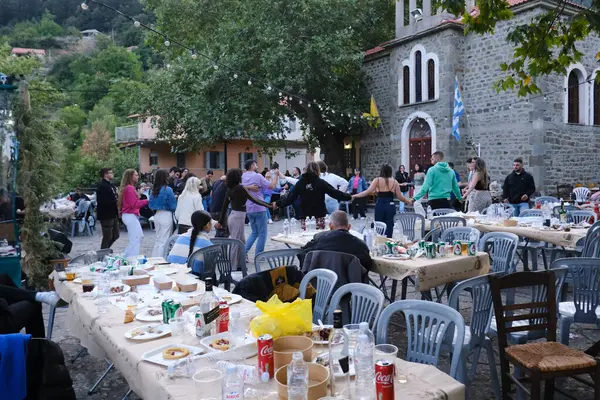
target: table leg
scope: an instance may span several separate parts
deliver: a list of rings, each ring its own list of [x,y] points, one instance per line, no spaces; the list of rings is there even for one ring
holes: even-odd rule
[[[88,394],[89,395],[91,395],[96,388],[106,376],[114,366],[114,364],[109,362],[109,366],[108,367],[105,371],[100,377],[96,383],[89,389]]]
[[[396,295],[397,285],[398,281],[394,279],[392,280],[391,297],[391,302],[394,302],[396,297]],[[403,284],[403,289],[406,279],[407,278],[405,278],[402,280]],[[401,298],[404,299],[404,298],[405,297]],[[404,294],[404,291],[403,292]]]
[[[128,399],[129,395],[133,392],[132,391],[130,388],[127,393],[125,395],[122,400],[124,400]]]

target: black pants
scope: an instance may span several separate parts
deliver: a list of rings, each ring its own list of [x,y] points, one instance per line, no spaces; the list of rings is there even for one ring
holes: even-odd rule
[[[435,199],[433,200],[429,200],[428,202],[428,206],[430,206],[432,210],[434,210],[442,208],[452,208],[451,200],[447,199]]]
[[[366,212],[366,203],[367,199],[365,197],[361,198],[355,198],[351,205],[352,207],[352,211],[354,219],[358,219],[358,215],[360,212],[360,216],[364,218],[366,217],[365,210]],[[355,194],[354,192],[353,190],[353,194]]]
[[[180,224],[179,223],[178,234],[185,234],[191,227],[192,226]]]
[[[120,226],[118,217],[108,220],[102,220],[100,221],[102,229],[102,236],[103,234],[101,245],[101,249],[105,249],[110,248],[115,241],[119,238],[120,234]]]
[[[11,278],[5,274],[0,274],[0,303],[5,303],[0,305],[0,334],[18,333],[24,327],[26,332],[37,338],[45,338],[45,330],[42,312],[42,304],[34,299],[36,292],[17,288]]]

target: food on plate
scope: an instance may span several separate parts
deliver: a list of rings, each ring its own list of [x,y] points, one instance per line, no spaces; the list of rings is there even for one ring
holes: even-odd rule
[[[305,336],[309,337],[314,341],[329,341],[332,332],[332,328],[324,326],[325,327],[315,326],[311,332],[309,332],[305,333]]]
[[[130,336],[133,338],[140,336],[144,336],[148,334],[155,334],[159,335],[163,333],[163,330],[158,327],[146,326],[147,327],[142,327],[135,330],[131,332]]]
[[[122,285],[118,285],[116,286],[111,286],[110,288],[110,292],[111,294],[122,293],[124,290],[124,286]]]
[[[227,301],[228,302],[232,301],[233,297],[229,295],[223,295],[225,296],[221,296],[221,298],[223,301]]]
[[[185,348],[175,347],[171,347],[164,350],[163,350],[162,354],[164,359],[170,360],[174,360],[183,358],[189,355],[190,351],[189,350]]]
[[[125,311],[124,322],[125,324],[129,323],[133,321],[135,316],[133,312],[131,310],[127,310]]]
[[[162,315],[162,310],[160,309],[150,309],[146,311],[149,316],[155,316]]]
[[[217,349],[215,350],[225,351],[229,350],[230,346],[230,343],[228,339],[224,338],[219,338],[221,339],[216,339],[211,342],[209,346],[212,348]]]
[[[316,363],[325,367],[328,367],[329,365],[329,357],[327,356],[319,356],[315,359],[315,363]]]

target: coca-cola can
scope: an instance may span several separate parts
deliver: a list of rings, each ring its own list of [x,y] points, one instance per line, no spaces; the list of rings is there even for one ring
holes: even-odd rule
[[[220,301],[219,310],[219,314],[217,322],[217,333],[221,333],[226,332],[228,331],[229,317],[229,306],[227,302],[225,301]]]
[[[394,400],[394,365],[392,362],[384,360],[378,360],[375,366],[376,396],[376,400]]]
[[[258,337],[257,342],[258,364],[258,371],[259,377],[263,372],[268,372],[270,378],[274,378],[274,366],[273,343],[273,338],[270,334],[265,334]]]

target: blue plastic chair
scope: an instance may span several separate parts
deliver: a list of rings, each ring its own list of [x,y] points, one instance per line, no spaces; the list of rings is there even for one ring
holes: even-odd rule
[[[544,217],[544,213],[542,210],[534,209],[527,209],[522,211],[521,212],[519,216],[520,217]]]
[[[190,268],[192,273],[203,280],[207,277],[213,277],[213,286],[218,286],[220,281],[232,281],[231,275],[230,264],[229,265],[229,272],[227,275],[227,263],[225,262],[221,265],[218,264],[222,254],[222,249],[220,245],[212,245],[200,249],[192,253],[188,258],[187,263],[187,267]],[[224,274],[225,274],[224,279],[215,280],[217,271],[221,272],[222,269]],[[193,261],[199,261],[203,263],[203,269],[201,272],[197,268],[197,264]]]
[[[380,235],[385,236],[385,233],[387,228],[387,224],[383,222],[379,221],[374,221],[374,227],[376,231],[377,234]],[[366,225],[361,229],[361,233],[364,232],[367,227]]]
[[[461,217],[454,217],[443,216],[439,217],[434,217],[431,221],[431,229],[435,229],[435,228],[439,229],[441,235],[446,229],[452,228],[450,227],[466,226],[466,220]]]
[[[388,343],[388,329],[392,316],[398,312],[404,313],[407,330],[408,343],[406,361],[437,366],[442,346],[446,337],[456,337],[455,342],[452,346],[452,356],[450,370],[450,376],[460,381],[461,373],[460,369],[465,333],[465,322],[460,313],[448,306],[434,302],[419,300],[399,300],[386,307],[382,313],[377,324],[376,335],[376,343],[381,344]]]
[[[529,259],[528,255],[531,254],[532,270],[534,271],[538,271],[538,263],[537,263],[539,252],[541,252],[544,268],[547,269],[548,265],[545,251],[544,251],[547,246],[546,242],[533,241],[527,239],[519,242],[518,250],[521,250],[521,258],[523,262],[524,270],[529,270],[528,263]],[[542,210],[534,209],[529,209],[527,210],[523,210],[518,217],[544,217],[544,213]]]
[[[451,243],[455,240],[466,241],[471,240],[471,236],[476,235],[478,241],[480,237],[480,231],[475,228],[471,227],[452,227],[447,229],[442,232],[440,240],[444,242]]]
[[[443,216],[452,213],[456,212],[456,210],[451,208],[442,208],[438,209],[432,210],[432,217]]]
[[[254,262],[255,264],[256,272],[261,272],[261,263],[266,262],[270,270],[282,266],[296,266],[300,270],[300,262],[297,255],[304,253],[302,249],[284,249],[282,250],[265,251],[256,255]]]
[[[170,236],[166,243],[165,244],[164,248],[163,257],[166,261],[168,257],[171,250],[175,244],[180,235],[179,234],[175,234],[171,236]]]
[[[541,196],[536,198],[535,197],[535,202],[541,202],[541,204],[552,203],[558,203],[559,201],[559,199],[555,197],[551,196]]]
[[[338,278],[337,274],[333,271],[325,269],[314,269],[307,273],[302,280],[299,287],[300,296],[301,300],[306,298],[306,289],[311,280],[316,279],[316,295],[313,304],[313,323],[318,323],[318,320],[324,320],[325,314],[329,301]]]
[[[518,245],[520,239],[515,234],[502,232],[492,232],[484,235],[479,242],[479,251],[487,252],[489,254],[491,266],[490,271],[492,273],[498,273],[505,274],[514,273],[516,269],[516,262],[515,258]]]
[[[500,400],[501,395],[494,354],[491,339],[487,336],[490,326],[493,310],[493,304],[490,283],[489,279],[491,275],[485,275],[463,281],[454,287],[449,297],[449,306],[460,312],[460,295],[463,291],[471,296],[472,304],[469,316],[470,323],[465,327],[466,331],[463,347],[462,371],[467,387],[473,382],[480,356],[481,349],[485,348],[488,360],[493,391],[497,400]],[[466,362],[469,355],[472,355],[471,368],[467,374]]]
[[[600,259],[596,258],[567,258],[556,260],[552,266],[563,267],[567,267],[569,279],[573,286],[573,301],[559,303],[558,308],[559,312],[560,342],[565,345],[569,345],[569,338],[570,326],[574,323],[591,324],[595,324],[600,328]]]
[[[88,236],[92,236],[92,230],[88,220],[90,214],[93,207],[91,201],[87,201],[81,200],[78,204],[76,216],[71,219],[71,237],[75,237],[75,235],[80,229],[81,224],[83,224],[83,228],[82,231],[85,232]]]
[[[211,242],[216,245],[220,245],[222,249],[222,261],[230,264],[229,269],[233,271],[241,271],[242,278],[247,276],[247,270],[244,243],[238,239],[226,238],[214,238],[211,238]]]
[[[410,242],[416,239],[416,221],[419,220],[421,221],[421,227],[420,238],[423,238],[425,235],[425,219],[422,215],[415,213],[410,213],[407,212],[403,213],[399,213],[395,215],[395,221],[399,221],[402,226],[404,234]]]
[[[567,221],[571,223],[578,224],[584,222],[588,222],[590,218],[593,219],[593,223],[597,222],[597,216],[595,212],[591,211],[581,210],[575,211],[567,211]]]
[[[335,291],[330,302],[327,317],[328,324],[333,324],[333,313],[340,305],[344,296],[350,296],[350,318],[346,319],[344,312],[344,323],[348,323],[357,324],[361,322],[367,322],[371,328],[375,327],[383,306],[385,298],[383,293],[376,287],[361,283],[350,283],[342,286]]]
[[[591,257],[600,258],[600,221],[595,223],[589,228],[583,243],[581,257]]]

